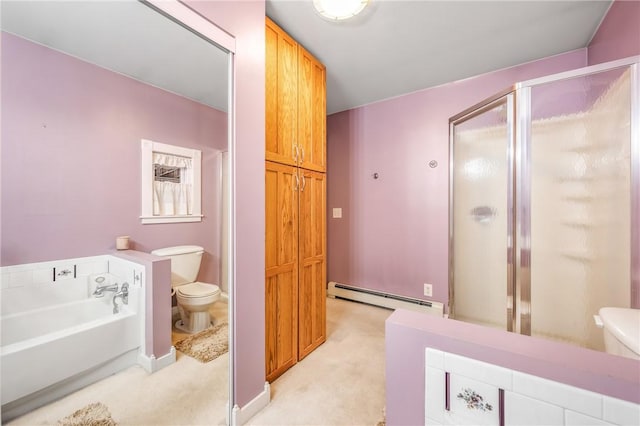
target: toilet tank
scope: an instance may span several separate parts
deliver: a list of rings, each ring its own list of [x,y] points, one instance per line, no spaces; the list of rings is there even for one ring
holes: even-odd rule
[[[202,247],[193,245],[178,246],[163,248],[152,251],[151,254],[158,256],[169,257],[171,260],[171,283],[173,287],[195,282],[199,271],[202,257],[204,250]]]

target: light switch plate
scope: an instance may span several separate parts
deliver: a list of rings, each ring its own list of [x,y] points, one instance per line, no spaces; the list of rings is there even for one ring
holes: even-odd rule
[[[332,217],[335,218],[342,218],[342,209],[340,208],[333,208]]]

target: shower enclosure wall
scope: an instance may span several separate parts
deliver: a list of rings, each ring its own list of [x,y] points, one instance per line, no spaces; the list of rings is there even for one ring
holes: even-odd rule
[[[627,59],[520,83],[450,119],[450,317],[461,320],[571,343],[603,351],[602,331],[595,326],[593,316],[604,306],[639,307],[639,202],[640,158],[638,57]]]

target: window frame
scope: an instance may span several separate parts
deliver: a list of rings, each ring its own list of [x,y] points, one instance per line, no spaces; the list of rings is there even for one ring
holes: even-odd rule
[[[200,150],[187,148],[166,144],[145,139],[141,139],[141,206],[142,212],[140,218],[142,224],[176,223],[195,222],[201,222],[203,217],[202,213],[201,194],[201,162],[202,154]],[[190,158],[193,164],[193,197],[192,214],[188,215],[153,215],[153,195],[154,173],[153,152],[185,157]]]

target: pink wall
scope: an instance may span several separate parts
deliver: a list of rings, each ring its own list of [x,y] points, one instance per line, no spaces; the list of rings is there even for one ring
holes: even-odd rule
[[[235,255],[236,273],[236,334],[234,368],[236,389],[235,402],[242,408],[263,390],[265,381],[264,344],[264,232],[264,159],[265,139],[264,135],[265,97],[264,77],[265,69],[265,0],[254,1],[186,1],[191,7],[235,37],[236,41],[236,165],[236,204],[236,251]]]
[[[219,149],[226,149],[226,114],[214,109],[95,66],[72,57],[6,33],[2,33],[2,232],[1,253],[2,265],[8,265],[103,254],[113,249],[117,235],[130,235],[135,250],[146,251],[170,245],[195,244],[203,246],[206,252],[199,280],[219,283],[220,229]],[[140,221],[140,142],[141,138],[198,149],[203,151],[203,212],[205,216],[202,223],[142,225]]]
[[[618,59],[636,55],[640,55],[640,1],[629,1],[615,0],[609,10],[588,47],[588,64],[592,65]]]
[[[386,420],[389,425],[413,425],[424,424],[425,408],[425,348],[429,347],[478,360],[632,402],[640,403],[640,362],[630,359],[549,340],[526,336],[472,324],[430,316],[410,311],[398,310],[387,319],[385,337],[386,369]]]
[[[516,82],[586,66],[586,49],[578,50],[368,105],[329,116],[327,122],[328,164],[328,280],[423,299],[423,283],[433,283],[433,299],[447,304],[448,297],[448,118]],[[332,208],[343,208],[343,219],[331,219]],[[438,162],[437,169],[427,166],[432,159]],[[379,179],[372,178],[373,173],[379,173]]]

